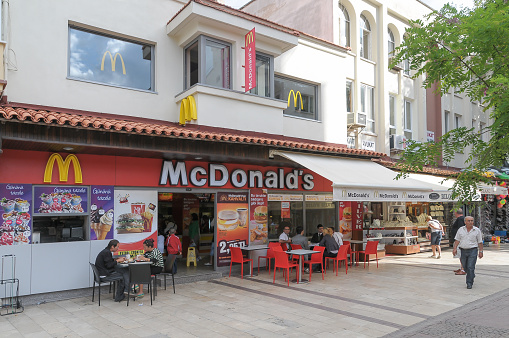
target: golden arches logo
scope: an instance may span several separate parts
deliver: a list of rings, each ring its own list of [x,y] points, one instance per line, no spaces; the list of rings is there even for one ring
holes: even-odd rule
[[[342,197],[347,197],[348,195],[347,190],[342,190]]]
[[[53,153],[49,158],[47,162],[44,174],[44,183],[51,183],[52,176],[54,164],[56,161],[59,172],[59,180],[62,182],[66,182],[68,179],[68,174],[71,162],[73,164],[75,179],[75,183],[83,183],[81,167],[78,159],[75,155],[71,154],[67,156],[64,161],[62,157],[59,153]]]
[[[301,91],[294,92],[294,90],[290,90],[288,97],[288,101],[287,106],[290,107],[290,101],[293,94],[294,103],[294,107],[297,108],[297,98],[300,97],[300,106],[302,111],[303,109],[303,105],[302,96],[300,92]]]
[[[180,110],[179,124],[184,125],[189,121],[193,120],[197,120],[197,112],[196,103],[194,97],[190,95],[181,101]]]
[[[403,199],[406,199],[408,196],[407,192],[403,191],[405,192],[402,193]]]
[[[104,64],[106,55],[110,55],[109,56],[111,63],[112,72],[116,72],[115,71],[117,56],[121,58],[120,59],[122,66],[123,74],[126,75],[126,71],[124,61],[120,53],[115,53],[114,58],[112,55],[109,51],[106,51],[103,55],[101,63],[101,71],[104,71]]]
[[[374,198],[379,198],[379,191],[374,191]]]
[[[254,33],[255,32],[251,31],[245,36],[245,46],[249,45],[249,44],[254,42]]]

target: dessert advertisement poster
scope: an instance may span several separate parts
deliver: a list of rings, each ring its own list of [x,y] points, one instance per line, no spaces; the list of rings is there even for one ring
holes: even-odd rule
[[[249,235],[249,229],[248,224],[249,218],[249,214],[248,192],[217,192],[217,241],[217,266],[228,266],[230,263],[230,246],[243,247],[248,245]]]
[[[113,228],[114,212],[114,186],[91,186],[91,195],[90,218],[90,240],[109,240],[113,239],[114,227]]]
[[[250,245],[260,245],[268,243],[268,225],[267,227],[268,219],[267,196],[266,190],[262,189],[250,189],[250,212],[249,231],[250,235],[249,241]]]
[[[70,213],[77,214],[83,214],[88,212],[87,206],[88,196],[88,188],[80,186],[43,186],[34,188],[34,214],[41,213],[45,214],[49,213],[56,214]]]
[[[148,238],[157,238],[156,235],[158,221],[157,219],[158,193],[154,190],[114,190],[114,238],[120,242],[120,251],[124,253],[135,254],[143,253],[142,242]],[[157,240],[154,244],[157,245]]]
[[[2,222],[0,226],[0,246],[7,245],[22,245],[31,243],[31,213],[30,215],[32,200],[32,185],[28,184],[0,184],[0,198],[2,218]]]

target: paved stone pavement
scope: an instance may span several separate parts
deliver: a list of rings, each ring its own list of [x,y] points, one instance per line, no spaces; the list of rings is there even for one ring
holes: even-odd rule
[[[381,259],[379,268],[372,262],[369,267],[350,267],[347,274],[342,266],[337,277],[329,269],[323,281],[320,274],[313,274],[311,283],[286,286],[280,271],[276,276],[276,284],[272,284],[272,276],[264,271],[252,279],[235,277],[177,285],[177,293],[173,294],[172,289],[160,291],[152,307],[148,299],[131,303],[128,308],[125,302],[115,303],[105,290],[100,307],[88,297],[43,304],[26,306],[23,313],[0,317],[0,337],[235,337],[273,337],[277,336],[314,337],[448,337],[464,336],[471,337],[509,337],[509,304],[506,300],[509,293],[509,244],[485,248],[485,258],[478,260],[473,290],[466,289],[465,276],[457,276],[451,271],[458,267],[458,259],[453,259],[450,250],[444,253],[441,260],[428,258],[429,252],[406,256],[392,256]]]

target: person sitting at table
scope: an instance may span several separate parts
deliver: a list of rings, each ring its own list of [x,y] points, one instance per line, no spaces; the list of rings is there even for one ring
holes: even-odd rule
[[[292,244],[299,245],[301,245],[302,249],[309,250],[309,246],[307,237],[304,236],[304,231],[302,226],[297,226],[296,230],[296,234],[293,238],[292,236]]]
[[[323,267],[325,264],[325,258],[328,257],[332,257],[332,258],[336,257],[339,249],[339,246],[335,239],[333,238],[334,230],[333,228],[328,228],[325,230],[325,234],[319,244],[321,246],[325,246],[325,248],[323,256]],[[322,271],[318,271],[316,272],[320,272]]]
[[[151,261],[150,270],[152,275],[158,274],[162,272],[164,266],[163,257],[161,253],[158,249],[154,247],[154,239],[146,239],[143,243],[143,248],[145,252],[144,256],[141,256],[137,259],[140,261]],[[136,297],[144,297],[143,289],[143,285],[139,285],[139,291]]]
[[[318,224],[317,226],[317,230],[318,232],[313,235],[311,239],[311,243],[320,243],[323,238],[324,235],[323,230],[324,232],[324,228],[322,224]]]
[[[119,257],[114,259],[113,254],[118,251],[119,247],[119,240],[111,240],[108,244],[106,248],[99,253],[96,258],[95,265],[97,269],[100,276],[106,276],[110,277],[121,276],[118,281],[118,286],[116,290],[115,301],[118,302],[122,301],[125,297],[124,293],[127,293],[128,289],[127,288],[129,284],[129,273],[127,267],[122,267],[117,263],[122,263],[127,261],[125,257]]]
[[[286,225],[283,228],[283,232],[280,234],[279,239],[279,243],[281,243],[282,247],[285,248],[285,246],[289,246],[292,241],[290,237],[289,236],[290,230],[290,226]]]
[[[333,237],[338,244],[339,246],[343,245],[343,235],[342,233],[338,231],[339,232],[333,232]]]

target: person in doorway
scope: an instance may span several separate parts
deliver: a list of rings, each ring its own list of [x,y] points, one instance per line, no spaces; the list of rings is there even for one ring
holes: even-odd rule
[[[318,224],[317,227],[317,233],[316,233],[312,236],[311,243],[320,243],[323,238],[324,234],[323,235],[324,228],[322,224]]]
[[[461,262],[466,271],[466,279],[467,289],[472,289],[475,276],[475,268],[477,257],[483,258],[483,247],[482,234],[479,228],[474,227],[474,218],[468,215],[465,219],[465,226],[459,228],[456,234],[453,249],[453,255],[457,255],[457,249],[461,248]]]
[[[431,238],[432,256],[429,257],[431,258],[435,258],[440,259],[441,257],[441,248],[440,244],[444,230],[442,224],[437,220],[431,218],[433,217],[429,216],[428,215],[427,219],[431,234]],[[436,255],[436,252],[438,252],[438,255]]]
[[[465,226],[465,223],[462,209],[458,209],[455,213],[456,220],[455,221],[451,227],[450,232],[450,241],[454,241],[457,232],[459,228]],[[466,273],[460,259],[460,269],[454,271],[456,275],[465,275]],[[459,250],[459,256],[461,256],[461,250]]]
[[[325,246],[325,251],[324,251],[322,264],[325,266],[325,259],[326,257],[330,257],[335,258],[337,255],[339,248],[339,246],[335,239],[333,238],[334,230],[333,228],[327,228],[324,233],[324,235],[322,239],[319,244],[321,246]],[[321,270],[317,268],[316,272],[321,272]]]
[[[143,243],[143,248],[145,252],[144,256],[139,256],[137,260],[151,262],[150,267],[151,275],[156,275],[161,273],[164,267],[164,263],[162,254],[159,249],[154,247],[154,239],[146,239]],[[143,289],[143,284],[140,284],[138,293],[136,296],[140,298],[144,296]]]
[[[285,251],[285,249],[287,249],[292,241],[290,237],[289,236],[290,230],[290,226],[286,225],[285,225],[282,232],[279,237],[279,242]]]
[[[189,226],[189,236],[192,242],[194,242],[196,253],[196,258],[198,262],[201,259],[199,255],[200,230],[199,222],[199,218],[197,214],[195,213],[191,213],[192,220]]]
[[[108,244],[106,248],[101,251],[96,258],[95,265],[99,273],[99,276],[118,277],[118,286],[116,292],[115,299],[116,303],[122,301],[125,297],[124,293],[127,293],[128,289],[127,288],[129,284],[129,275],[128,268],[122,267],[117,263],[122,263],[127,261],[126,257],[113,258],[113,254],[118,251],[119,247],[119,240],[111,240]]]
[[[170,261],[175,257],[175,259],[172,267],[167,267],[166,271],[169,271],[169,268],[171,268],[173,274],[177,274],[177,264],[176,257],[174,256],[181,255],[182,253],[182,246],[180,240],[178,236],[176,236],[176,229],[172,228],[169,233],[170,235],[167,240],[166,243],[167,251],[168,255],[167,260]]]
[[[160,231],[158,232],[157,241],[157,247],[160,252],[164,255],[165,251],[165,236],[164,236],[162,231]]]
[[[170,229],[174,228],[175,230],[177,229],[177,225],[175,223],[172,215],[169,215],[167,219],[164,221],[165,223],[164,235],[167,236],[169,235]]]

